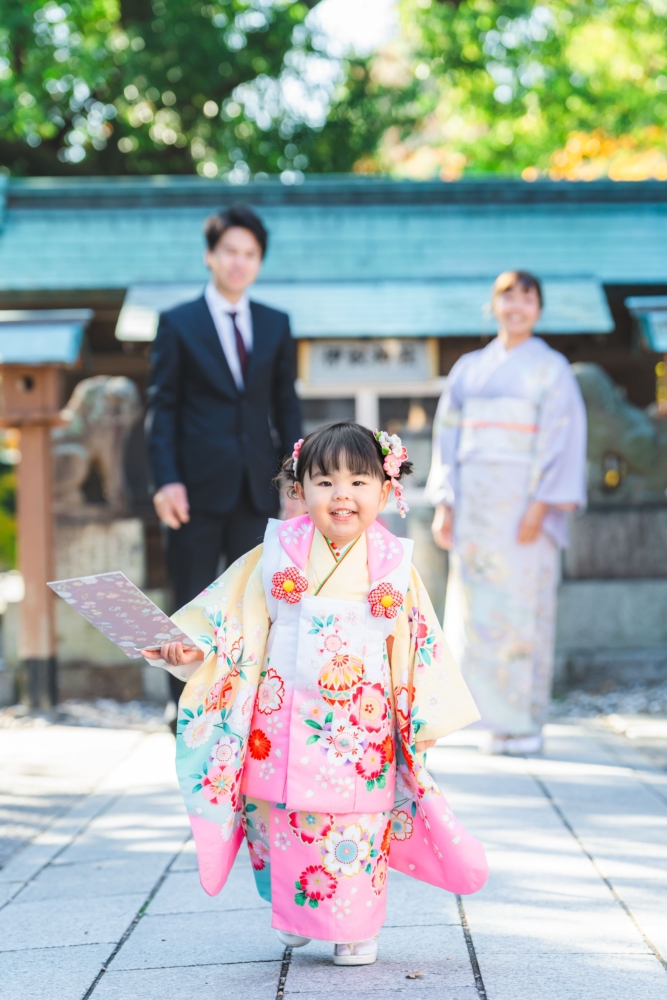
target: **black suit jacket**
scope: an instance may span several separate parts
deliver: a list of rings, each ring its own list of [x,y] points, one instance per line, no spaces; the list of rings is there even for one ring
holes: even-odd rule
[[[204,296],[162,314],[151,354],[147,427],[154,489],[173,482],[185,483],[192,511],[219,514],[232,510],[238,501],[245,471],[256,513],[270,515],[278,511],[279,497],[272,483],[282,457],[291,454],[294,442],[301,436],[300,404],[295,391],[295,348],[286,314],[255,302],[250,302],[253,330],[253,348],[244,392],[238,391],[226,358]]]

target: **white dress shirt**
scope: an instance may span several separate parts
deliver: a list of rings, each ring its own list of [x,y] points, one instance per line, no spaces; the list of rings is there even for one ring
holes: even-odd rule
[[[206,302],[211,313],[222,348],[237,387],[241,392],[244,388],[244,382],[237,350],[233,322],[229,313],[236,313],[236,322],[249,355],[253,348],[253,338],[252,319],[249,302],[245,292],[236,304],[231,303],[218,291],[212,280],[206,286],[204,294]]]

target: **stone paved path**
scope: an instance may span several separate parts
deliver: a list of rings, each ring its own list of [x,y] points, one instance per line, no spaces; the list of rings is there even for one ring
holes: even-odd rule
[[[330,964],[330,946],[315,943],[290,955],[280,947],[270,928],[270,908],[257,897],[245,849],[220,897],[210,899],[199,887],[192,844],[174,777],[172,739],[168,734],[54,727],[0,730],[0,892],[0,994],[4,1000],[162,1000],[196,996],[197,1000],[271,1000],[279,995],[296,1000],[346,998],[388,1000],[595,1000],[612,997],[667,998],[667,776],[657,756],[635,748],[631,738],[601,724],[567,722],[550,725],[545,756],[528,759],[490,758],[479,754],[466,733],[429,753],[429,763],[462,819],[486,844],[491,868],[489,883],[479,895],[458,900],[447,894],[392,872],[388,921],[380,939],[380,961],[370,968],[338,969]]]

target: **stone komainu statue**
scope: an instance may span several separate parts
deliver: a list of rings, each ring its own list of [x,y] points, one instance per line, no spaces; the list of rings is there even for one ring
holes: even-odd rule
[[[588,489],[589,503],[593,505],[632,505],[665,503],[667,483],[667,420],[659,418],[655,404],[643,410],[629,403],[623,391],[600,366],[590,363],[578,363],[571,366],[585,400],[588,422]]]
[[[127,495],[124,467],[125,449],[128,438],[142,411],[138,390],[134,383],[126,377],[94,376],[78,383],[62,415],[66,422],[53,430],[54,478],[55,510],[63,515],[83,510],[86,500],[83,488],[93,474],[101,487],[101,497],[110,513],[121,514],[126,509]]]

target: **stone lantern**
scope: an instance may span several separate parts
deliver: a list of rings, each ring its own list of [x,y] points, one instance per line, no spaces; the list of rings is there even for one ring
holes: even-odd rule
[[[47,708],[57,703],[56,640],[52,593],[46,585],[53,577],[53,531],[51,429],[60,422],[62,370],[78,365],[84,330],[92,315],[91,310],[40,310],[36,311],[0,311],[0,374],[2,381],[0,408],[0,426],[19,429],[21,458],[18,466],[17,507],[17,540],[19,568],[24,578],[25,596],[20,609],[19,646],[21,699],[34,708]]]

